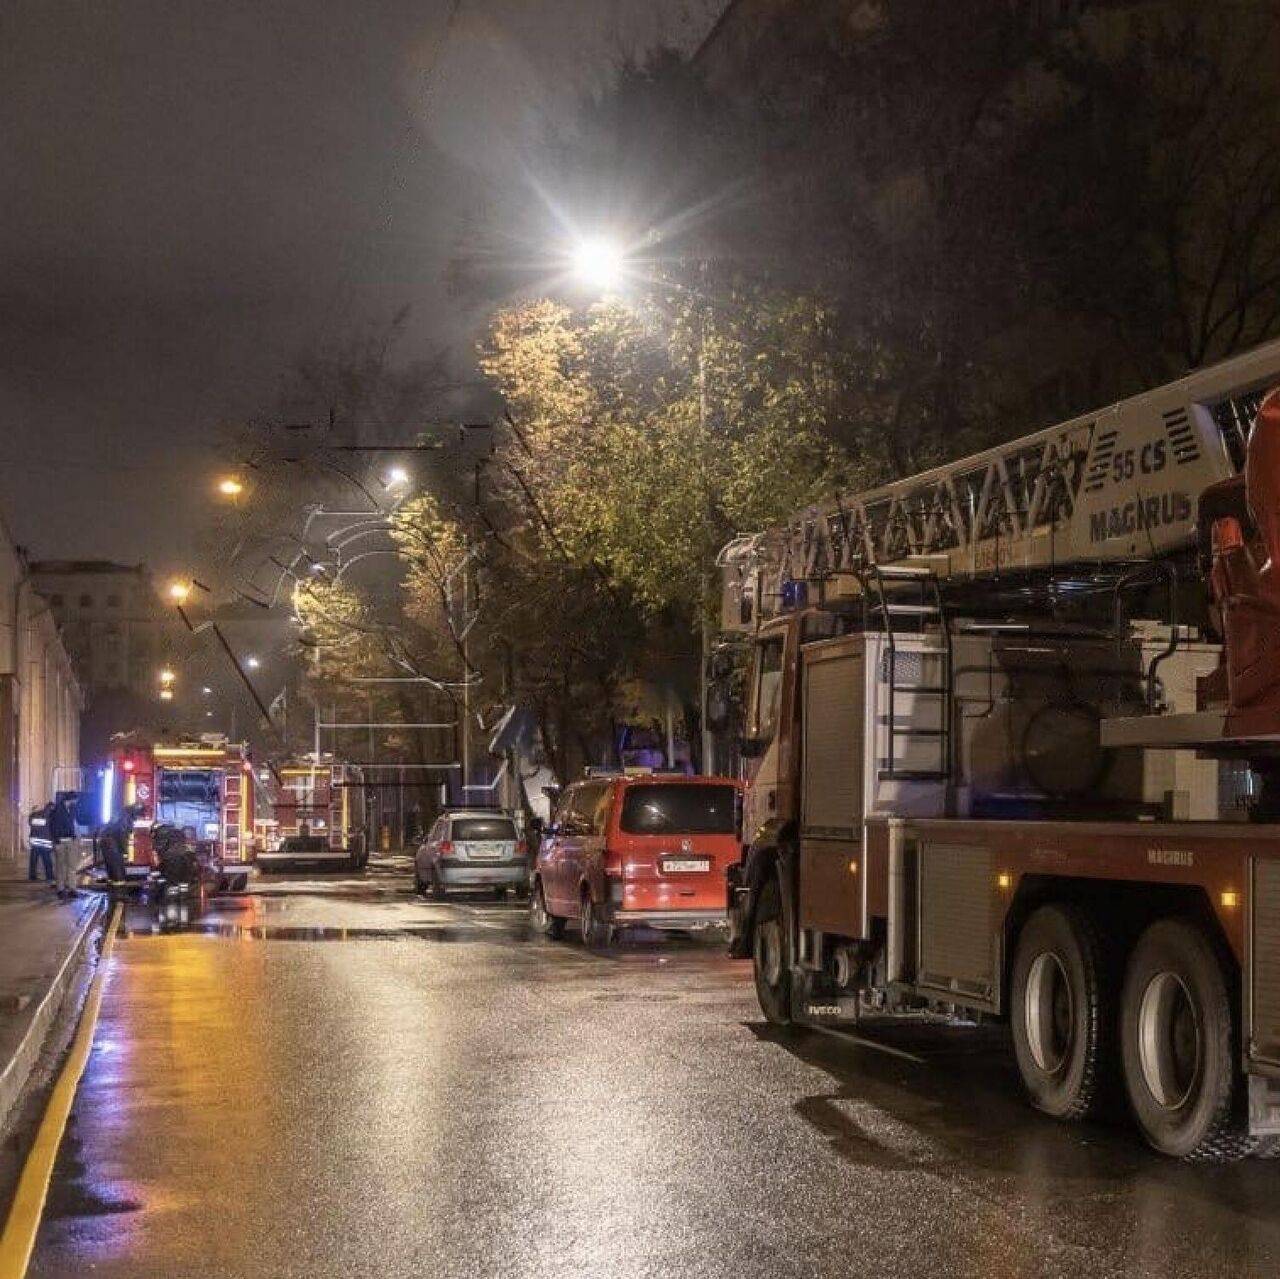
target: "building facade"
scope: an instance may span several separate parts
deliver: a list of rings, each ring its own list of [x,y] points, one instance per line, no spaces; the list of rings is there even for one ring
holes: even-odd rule
[[[76,787],[79,778],[80,728],[84,702],[82,688],[48,602],[36,591],[29,562],[0,522],[0,858],[12,859],[24,856],[26,819],[32,809],[47,802],[57,790]]]

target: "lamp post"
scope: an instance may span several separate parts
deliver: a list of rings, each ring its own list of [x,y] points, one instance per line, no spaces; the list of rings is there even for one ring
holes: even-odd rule
[[[581,286],[603,295],[615,293],[633,276],[634,251],[606,235],[581,238],[567,255],[572,276]],[[704,574],[698,622],[700,637],[699,672],[699,711],[701,731],[701,757],[703,774],[715,773],[714,736],[708,724],[708,665],[711,653],[712,629],[706,610],[712,584],[710,574]],[[698,463],[705,481],[706,453],[709,447],[709,412],[706,371],[706,355],[708,311],[705,304],[708,261],[702,257],[698,262],[701,284],[698,301],[696,372],[700,448],[703,452]]]

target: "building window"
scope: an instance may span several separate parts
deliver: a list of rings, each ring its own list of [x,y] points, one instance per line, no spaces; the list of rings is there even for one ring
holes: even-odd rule
[[[92,597],[86,593],[80,595],[78,603],[81,608],[88,608],[92,606]]]

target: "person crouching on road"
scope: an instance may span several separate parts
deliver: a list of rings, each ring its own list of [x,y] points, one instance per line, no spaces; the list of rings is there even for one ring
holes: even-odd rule
[[[46,804],[32,810],[28,818],[29,830],[29,880],[34,881],[38,879],[37,870],[41,864],[44,869],[44,877],[46,881],[53,881],[52,852],[53,845],[50,830],[50,821],[55,805]]]
[[[49,829],[53,847],[53,859],[58,897],[64,900],[73,897],[76,891],[76,875],[78,860],[78,847],[75,824],[75,797],[69,795],[64,797],[55,806],[49,822]]]
[[[131,805],[123,808],[119,815],[103,827],[99,835],[99,845],[106,871],[109,888],[114,889],[124,888],[126,884],[126,862],[128,843],[136,818],[142,811],[139,805]]]

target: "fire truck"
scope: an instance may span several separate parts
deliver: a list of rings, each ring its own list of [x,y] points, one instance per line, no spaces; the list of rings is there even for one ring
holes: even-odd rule
[[[99,818],[103,825],[127,806],[138,805],[142,809],[130,839],[127,869],[130,878],[145,878],[152,866],[151,828],[165,822],[185,831],[218,868],[221,888],[237,892],[245,887],[252,861],[255,787],[252,764],[244,746],[210,734],[199,739],[148,745],[125,745],[115,750],[100,771]]]
[[[336,865],[355,871],[363,870],[369,860],[370,846],[362,771],[355,765],[324,760],[293,762],[276,769],[277,781],[273,802],[273,817],[264,826],[264,838],[256,859],[259,870],[268,871],[304,864]]]
[[[838,1026],[896,1014],[1008,1021],[1019,1073],[1033,1106],[1063,1121],[1090,1115],[1121,1085],[1137,1128],[1154,1149],[1181,1159],[1233,1158],[1276,1146],[1280,1130],[1280,391],[1280,343],[1273,343],[1137,397],[934,470],[804,512],[783,528],[736,540],[723,550],[724,628],[751,647],[742,755],[748,780],[742,861],[729,874],[732,951],[752,958],[759,1005],[772,1022]]]

